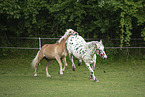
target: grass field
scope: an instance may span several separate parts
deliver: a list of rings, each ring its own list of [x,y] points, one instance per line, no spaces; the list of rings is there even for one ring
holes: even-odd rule
[[[32,69],[30,65],[30,64],[33,58],[31,57],[27,57],[23,58],[19,57],[14,57],[8,58],[10,57],[6,57],[4,58],[0,58],[0,97],[54,97],[145,97],[145,60],[140,58],[129,58],[127,62],[125,59],[121,59],[117,58],[113,60],[109,60],[105,61],[99,58],[96,65],[95,74],[97,78],[98,78],[100,82],[96,83],[91,80],[89,80],[89,72],[84,63],[80,66],[77,66],[76,71],[72,71],[71,68],[71,63],[69,59],[67,61],[69,65],[65,71],[63,76],[62,77],[58,74],[59,68],[57,61],[53,61],[49,67],[49,72],[52,77],[51,78],[47,78],[45,72],[45,68],[46,61],[44,60],[42,61],[40,66],[38,68],[38,77],[33,77],[34,71],[33,67]],[[75,60],[75,63],[77,63],[77,60]]]

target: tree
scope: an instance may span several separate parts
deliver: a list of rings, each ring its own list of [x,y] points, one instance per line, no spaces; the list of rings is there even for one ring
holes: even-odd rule
[[[132,0],[115,0],[117,1],[113,2],[113,5],[116,6],[117,11],[119,9],[121,11],[120,15],[121,19],[120,17],[120,23],[121,37],[120,35],[121,41],[121,46],[123,46],[124,41],[128,46],[131,38],[133,26],[132,22],[135,21],[137,21],[137,24],[135,25],[140,26],[144,26],[144,27],[140,28],[142,29],[141,36],[145,37],[144,34],[145,33],[143,29],[145,29],[145,19],[144,20],[145,16],[145,12],[144,5],[142,0],[136,0],[138,1]]]
[[[66,29],[71,28],[80,33],[83,37],[90,38],[103,38],[107,39],[114,38],[121,38],[121,46],[125,45],[129,45],[131,37],[138,35],[138,33],[141,38],[141,36],[145,38],[145,2],[141,0],[48,0],[13,0],[2,0],[4,1],[0,1],[0,31],[4,33],[6,33],[5,36],[9,35],[10,36],[31,36],[48,35],[48,32],[51,36],[49,37],[58,37],[58,36],[63,34],[63,33]]]

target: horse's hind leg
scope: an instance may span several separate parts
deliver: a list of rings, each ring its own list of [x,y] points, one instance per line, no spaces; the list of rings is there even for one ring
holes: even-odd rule
[[[38,59],[35,66],[35,72],[34,76],[37,76],[37,71],[38,65],[43,58],[43,56],[41,52],[39,52],[38,58],[36,59]]]
[[[35,67],[35,72],[34,76],[37,76],[37,68],[38,66]]]
[[[48,67],[52,61],[53,60],[49,60],[46,65],[46,73],[47,77],[51,77],[51,75],[49,75],[48,71]]]
[[[37,71],[38,65],[41,60],[37,60],[39,61],[37,62],[35,67],[35,71],[34,74],[35,72],[34,76],[37,76]]]

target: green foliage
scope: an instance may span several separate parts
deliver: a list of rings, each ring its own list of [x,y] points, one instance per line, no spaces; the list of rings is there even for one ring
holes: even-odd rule
[[[136,18],[137,20],[137,24],[135,25],[141,26],[139,25],[144,25],[145,21],[144,19],[145,17],[145,10],[143,8],[144,4],[143,6],[143,1],[141,0],[136,1],[130,0],[119,0],[121,1],[115,0],[117,1],[113,2],[115,7],[115,4],[116,6],[117,4],[116,9],[119,9],[121,11],[120,16],[121,17],[120,20],[120,29],[121,33],[120,36],[121,40],[121,44],[120,46],[122,47],[124,42],[125,43],[126,43],[128,46],[131,38],[132,32],[133,27],[132,26],[132,21],[134,21],[136,20],[132,18]]]
[[[0,13],[1,14],[5,15],[7,19],[11,19],[11,18],[15,19],[19,19],[21,15],[20,14],[21,10],[21,6],[18,4],[18,0],[11,0],[13,1],[9,0],[2,0],[0,3],[0,10],[1,8]]]
[[[144,42],[145,40],[145,26],[143,30],[142,28],[141,36],[144,37]]]
[[[126,45],[129,46],[131,37],[139,33],[143,37],[145,37],[144,33],[145,21],[145,2],[141,0],[84,0],[48,0],[24,0],[26,1],[18,0],[2,0],[4,1],[0,1],[0,31],[5,32],[9,35],[12,36],[16,35],[19,36],[28,36],[51,35],[50,37],[55,37],[63,34],[63,33],[66,29],[71,28],[75,30],[80,33],[83,37],[92,38],[116,38],[120,37],[121,41],[120,46]],[[136,34],[131,33],[135,33],[132,29],[136,29]]]

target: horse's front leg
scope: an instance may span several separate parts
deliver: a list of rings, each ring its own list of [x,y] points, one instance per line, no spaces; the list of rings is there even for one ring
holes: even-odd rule
[[[89,79],[92,80],[93,80],[93,76],[91,72],[90,71],[90,75]],[[95,68],[94,67],[94,63],[92,63],[91,65],[92,67],[93,72]]]
[[[90,72],[91,76],[95,82],[99,82],[99,80],[95,77],[94,72],[89,63],[86,63],[86,65]]]
[[[95,71],[96,59],[96,53],[93,57],[93,62],[92,67],[93,71]],[[92,74],[90,72],[90,78],[88,79],[93,80]]]
[[[93,62],[92,69],[95,70],[96,60],[96,53],[93,57]]]
[[[64,68],[61,70],[64,71],[67,65],[68,65],[66,61],[66,56],[62,58],[64,64]]]
[[[96,60],[95,62],[93,61],[92,68],[94,72],[95,70]],[[90,74],[90,78],[88,79],[93,80],[93,77],[91,72]]]
[[[60,66],[60,70],[59,74],[62,76],[63,76],[62,63],[59,56],[57,56],[56,59],[58,62]]]

